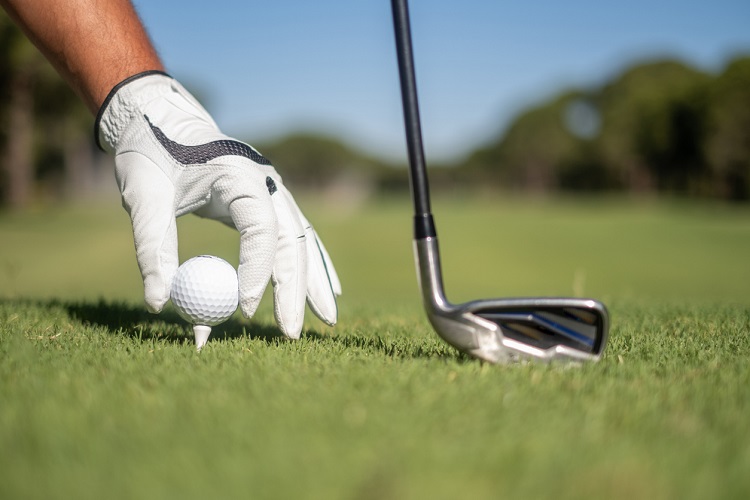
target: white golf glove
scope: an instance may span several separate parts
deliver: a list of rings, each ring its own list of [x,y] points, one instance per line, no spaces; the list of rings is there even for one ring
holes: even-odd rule
[[[189,213],[217,220],[240,231],[239,294],[241,311],[249,319],[255,312],[270,278],[273,285],[275,319],[286,337],[298,338],[302,328],[306,300],[316,316],[329,325],[335,324],[337,317],[336,295],[341,293],[340,283],[327,252],[269,161],[250,146],[222,134],[209,114],[176,80],[161,72],[152,71],[136,75],[120,83],[112,90],[99,111],[96,124],[98,144],[115,155],[116,177],[124,206],[131,218],[137,259],[144,283],[146,305],[151,312],[159,312],[169,299],[172,279],[178,266],[176,217]]]

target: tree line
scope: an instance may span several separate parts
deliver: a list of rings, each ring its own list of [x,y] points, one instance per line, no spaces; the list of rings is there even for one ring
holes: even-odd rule
[[[557,192],[624,192],[704,197],[743,201],[750,199],[750,57],[736,57],[716,74],[707,73],[675,60],[652,61],[633,65],[598,88],[565,90],[519,113],[496,138],[459,161],[438,165],[431,163],[430,180],[434,189],[476,188],[538,193]],[[264,146],[264,154],[283,168],[285,178],[306,185],[313,183],[321,186],[355,171],[376,190],[407,190],[405,170],[363,155],[334,140],[312,136],[295,136]]]
[[[717,74],[710,74],[673,60],[649,62],[632,66],[599,88],[584,90],[567,90],[521,113],[496,141],[481,148],[464,161],[461,168],[471,172],[473,179],[508,188],[538,191],[617,191],[650,192],[742,200],[750,198],[750,57],[736,57]]]
[[[565,90],[520,112],[498,136],[460,161],[430,169],[431,184],[436,190],[460,187],[536,192],[564,191],[662,193],[746,201],[750,198],[750,57],[736,57],[717,73],[704,72],[679,61],[665,60],[634,64],[598,88]],[[92,136],[93,118],[67,85],[5,15],[0,12],[0,207],[24,207],[38,199],[75,197],[95,189],[98,179],[111,179],[112,160],[95,149]],[[337,189],[362,192],[405,191],[408,185],[404,167],[363,153],[334,138],[312,134],[297,134],[257,146],[277,166],[288,184],[295,189]]]

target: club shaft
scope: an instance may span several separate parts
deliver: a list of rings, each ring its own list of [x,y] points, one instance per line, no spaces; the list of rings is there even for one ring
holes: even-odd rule
[[[435,236],[435,229],[431,211],[429,188],[422,137],[418,103],[414,61],[408,7],[407,0],[391,0],[402,97],[403,104],[406,138],[409,162],[410,181],[415,214],[414,219],[415,239],[421,239]]]

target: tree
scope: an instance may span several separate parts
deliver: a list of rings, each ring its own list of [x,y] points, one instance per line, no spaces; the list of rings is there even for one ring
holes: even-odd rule
[[[568,190],[601,189],[608,187],[612,182],[603,166],[599,163],[595,138],[598,133],[599,119],[595,103],[595,95],[581,91],[566,91],[547,102],[532,108],[517,116],[499,140],[471,156],[466,165],[477,176],[487,178],[504,187],[542,192],[560,189]]]
[[[733,60],[712,86],[709,97],[709,108],[705,150],[718,182],[718,194],[733,200],[750,200],[750,56]]]
[[[0,13],[0,85],[0,97],[3,129],[1,133],[2,141],[0,149],[0,167],[3,188],[1,198],[5,203],[14,208],[25,206],[31,197],[34,173],[33,168],[33,134],[34,130],[33,95],[34,76],[42,62],[42,57],[4,13]]]
[[[705,96],[711,77],[676,61],[661,61],[634,66],[600,91],[599,100],[602,117],[602,133],[599,141],[602,159],[629,189],[636,191],[671,191],[695,193],[703,189],[698,181],[708,176],[708,169],[701,148],[705,119]]]
[[[36,188],[44,186],[57,195],[75,193],[89,185],[94,164],[92,153],[91,126],[92,118],[80,100],[46,60],[4,13],[0,10],[0,124],[0,203],[15,208],[21,208],[29,204]]]

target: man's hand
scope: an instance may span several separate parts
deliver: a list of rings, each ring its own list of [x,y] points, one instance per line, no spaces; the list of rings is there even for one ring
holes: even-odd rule
[[[301,332],[306,301],[316,316],[329,325],[335,324],[337,317],[336,295],[341,293],[340,283],[326,250],[268,160],[248,145],[223,135],[208,113],[179,83],[164,73],[152,71],[133,76],[115,87],[102,105],[97,118],[97,138],[101,146],[115,153],[117,181],[122,195],[123,205],[131,217],[137,258],[143,279],[147,306],[153,312],[160,311],[169,298],[172,278],[178,266],[176,217],[190,213],[217,220],[237,229],[241,234],[239,276],[240,307],[247,318],[254,314],[269,280],[273,283],[275,318],[282,332],[290,338],[298,338]]]

